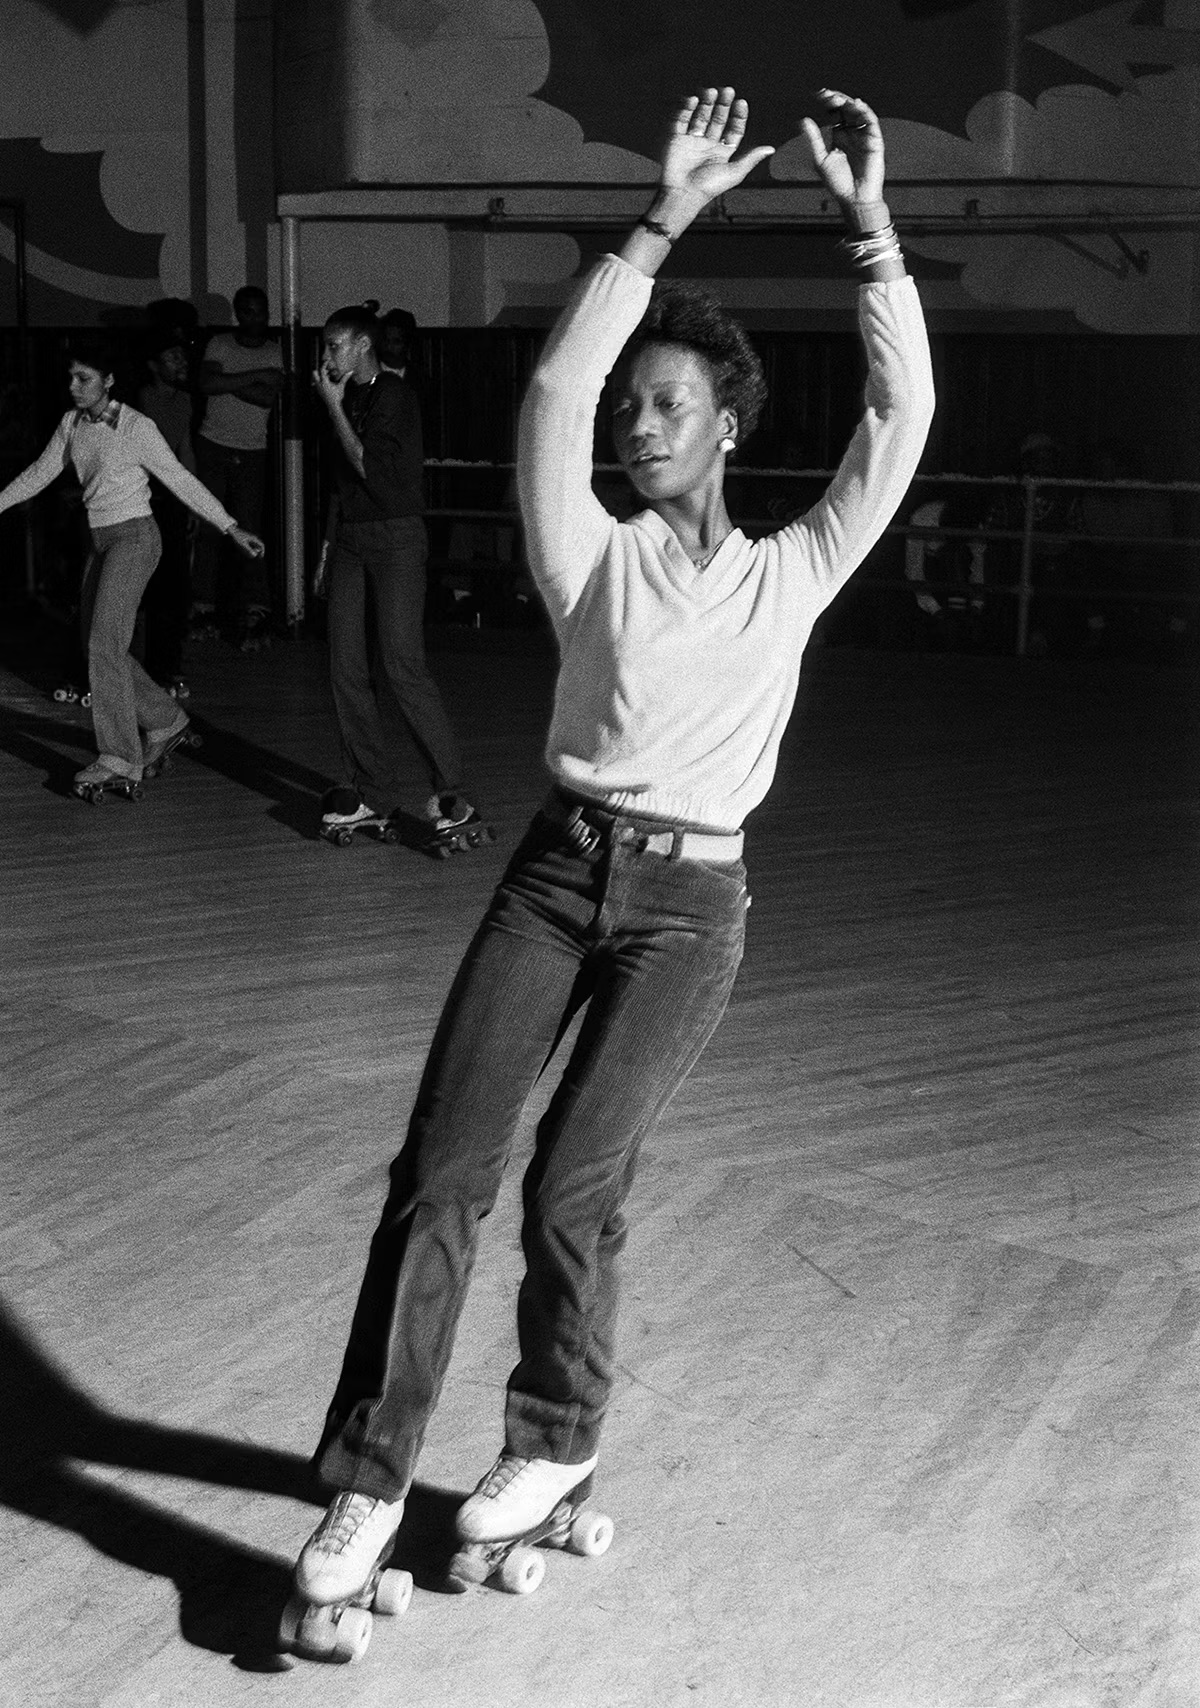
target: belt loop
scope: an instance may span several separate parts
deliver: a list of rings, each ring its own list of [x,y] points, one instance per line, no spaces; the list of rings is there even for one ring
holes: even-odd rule
[[[672,830],[672,844],[668,859],[674,861],[681,860],[686,832],[675,826]]]

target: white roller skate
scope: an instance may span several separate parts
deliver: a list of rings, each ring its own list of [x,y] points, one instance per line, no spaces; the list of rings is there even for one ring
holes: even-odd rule
[[[542,1547],[555,1547],[593,1558],[606,1552],[615,1533],[611,1518],[588,1507],[596,1458],[573,1466],[540,1459],[526,1459],[504,1452],[457,1513],[456,1526],[461,1545],[448,1567],[447,1588],[462,1591],[493,1578],[509,1593],[530,1594],[541,1584],[546,1568]]]
[[[53,689],[53,698],[56,703],[63,704],[78,704],[85,709],[90,708],[92,701],[90,690],[85,688],[81,690],[72,683],[66,681]]]
[[[342,847],[349,846],[356,831],[369,831],[384,842],[393,843],[399,841],[399,832],[390,816],[375,812],[363,802],[357,789],[351,786],[339,785],[327,791],[321,800],[322,816],[319,833],[321,838]]]
[[[452,853],[467,851],[496,841],[494,828],[483,820],[474,806],[461,795],[447,793],[431,796],[426,804],[424,816],[430,827],[429,839],[423,844],[423,851],[439,859],[449,858]]]
[[[294,1590],[283,1613],[279,1630],[279,1652],[317,1661],[356,1662],[365,1653],[371,1639],[374,1613],[399,1617],[406,1609],[413,1594],[411,1573],[387,1568],[404,1509],[404,1500],[389,1502],[349,1490],[338,1493],[299,1555],[294,1574]]]
[[[148,779],[152,779],[168,768],[173,754],[180,748],[197,749],[203,745],[203,737],[191,728],[190,721],[185,714],[181,714],[181,720],[166,729],[146,732],[144,739],[143,775]]]
[[[132,801],[141,801],[144,791],[140,780],[115,771],[98,759],[75,774],[71,791],[78,797],[94,805],[100,805],[105,794],[114,794]]]

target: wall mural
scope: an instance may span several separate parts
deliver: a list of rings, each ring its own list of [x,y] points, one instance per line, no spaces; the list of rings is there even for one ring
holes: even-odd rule
[[[892,177],[928,181],[1044,180],[1094,185],[1097,209],[1112,186],[1174,187],[1194,200],[1200,177],[1200,0],[805,0],[741,0],[735,32],[722,0],[327,0],[320,17],[335,13],[338,65],[317,64],[314,79],[342,91],[348,183],[636,183],[650,180],[661,116],[679,92],[720,74],[753,97],[753,135],[779,146],[765,174],[777,184],[812,180],[795,128],[812,84],[826,81],[868,95],[886,122]],[[246,277],[268,271],[269,177],[269,0],[0,0],[0,196],[23,193],[28,207],[29,265],[35,320],[118,318],[155,294],[189,295],[210,312]],[[1194,331],[1200,294],[1193,230],[1143,232],[1122,243],[1118,221],[1114,236],[909,237],[937,307],[1121,332]],[[511,235],[494,241],[482,300],[495,318],[554,304],[581,252],[567,238]],[[836,282],[792,243],[760,244],[761,273],[746,278],[745,253],[713,240],[697,270],[741,278],[734,300],[770,318],[789,292],[808,312],[833,301]],[[301,0],[273,9],[278,46],[284,53],[307,8]],[[424,299],[449,317],[453,281],[430,273]],[[11,267],[12,235],[0,210],[0,271]],[[401,269],[404,235],[390,236]],[[360,251],[380,254],[378,233]]]
[[[1200,174],[1200,0],[1166,0],[1125,0],[1096,8],[1092,0],[873,0],[857,7],[842,0],[743,0],[733,32],[727,6],[685,0],[490,0],[349,0],[345,73],[351,176],[361,182],[634,182],[647,179],[663,112],[676,94],[720,74],[752,95],[752,135],[780,147],[767,169],[774,182],[813,181],[796,128],[812,85],[821,81],[868,95],[886,123],[893,177],[930,181],[1047,179],[1097,185],[1095,205],[1102,210],[1106,185],[1196,187]],[[1122,247],[1102,233],[1074,242],[1047,235],[910,239],[909,248],[957,273],[957,293],[943,293],[954,306],[1059,314],[1064,322],[1123,332],[1187,332],[1194,326],[1196,234],[1181,230],[1144,234]]]

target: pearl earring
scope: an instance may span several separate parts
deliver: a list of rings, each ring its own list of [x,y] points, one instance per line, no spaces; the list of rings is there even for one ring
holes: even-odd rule
[[[727,454],[735,450],[736,442],[733,438],[725,437],[720,440],[718,449]]]

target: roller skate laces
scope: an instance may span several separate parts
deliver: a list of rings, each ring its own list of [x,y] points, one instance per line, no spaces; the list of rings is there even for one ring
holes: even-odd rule
[[[301,1551],[295,1570],[295,1583],[301,1594],[316,1603],[332,1603],[350,1599],[363,1587],[398,1531],[404,1508],[404,1498],[391,1502],[352,1491],[339,1492]]]
[[[535,1529],[571,1491],[590,1477],[597,1464],[596,1456],[581,1464],[566,1465],[543,1459],[523,1458],[503,1452],[455,1517],[458,1536],[466,1542],[491,1542],[522,1536]]]

